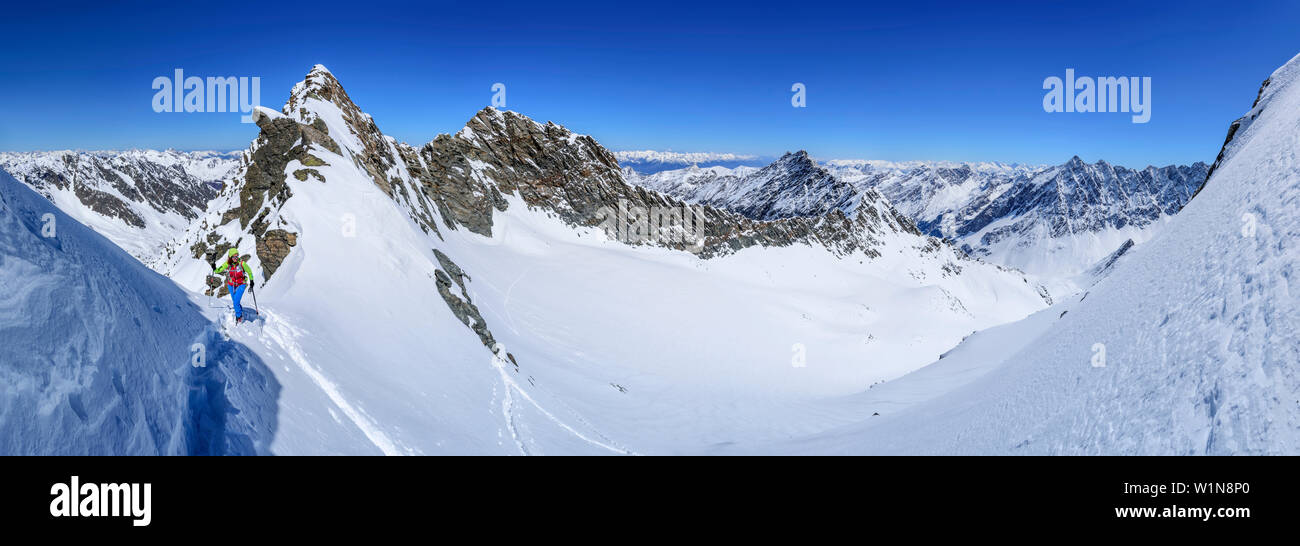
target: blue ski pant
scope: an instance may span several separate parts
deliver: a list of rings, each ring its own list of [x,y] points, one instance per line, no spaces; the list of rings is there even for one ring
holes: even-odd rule
[[[242,297],[247,287],[246,283],[232,288],[228,286],[232,300],[234,313],[236,318],[241,318],[243,314],[243,310],[241,304]]]

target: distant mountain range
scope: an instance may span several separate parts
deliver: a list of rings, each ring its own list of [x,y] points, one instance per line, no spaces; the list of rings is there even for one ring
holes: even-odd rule
[[[223,180],[239,165],[240,152],[127,150],[86,152],[62,151],[36,152],[0,152],[0,168],[48,199],[80,222],[90,226],[139,259],[147,260],[155,256],[163,244],[180,234],[207,206],[221,188]]]
[[[820,164],[801,151],[787,154],[763,168],[691,167],[648,174],[627,173],[635,183],[693,202],[724,208],[761,220],[820,215],[836,209],[851,215],[864,196],[881,195],[924,233],[953,241],[969,254],[1045,277],[1062,278],[1082,273],[1132,239],[1137,243],[1148,239],[1159,224],[1180,209],[1206,180],[1208,165],[1199,162],[1189,166],[1148,167],[1140,170],[1111,165],[1103,161],[1087,165],[1078,156],[1057,167],[994,163],[831,161]]]
[[[725,167],[762,166],[772,159],[754,155],[708,152],[681,152],[642,150],[640,151],[617,151],[613,152],[621,166],[632,169],[636,172],[645,174],[693,166],[707,167],[718,166]]]

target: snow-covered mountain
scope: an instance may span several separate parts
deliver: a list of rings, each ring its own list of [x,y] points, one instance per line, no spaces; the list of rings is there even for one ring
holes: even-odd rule
[[[1043,276],[1068,276],[1080,273],[1130,240],[1140,243],[1151,237],[1157,227],[1180,209],[1205,180],[1209,166],[1199,162],[1189,166],[1147,167],[1138,171],[1100,161],[1089,165],[1076,156],[1062,165],[1045,167],[953,166],[925,166],[905,170],[837,169],[841,177],[854,183],[879,190],[929,234],[957,241],[969,253],[1005,265]]]
[[[640,177],[634,181],[648,188],[684,199],[689,202],[727,209],[757,220],[773,220],[804,216],[822,216],[836,209],[853,215],[862,200],[879,201],[881,195],[870,190],[863,192],[833,175],[813,161],[804,151],[786,154],[774,162],[760,169],[745,168],[733,169],[714,168],[708,169],[690,168]]]
[[[1300,58],[1296,56],[1266,79],[1250,111],[1234,123],[1207,182],[1155,238],[1131,249],[1091,291],[1022,321],[979,332],[931,366],[854,398],[856,403],[879,409],[880,417],[795,440],[747,449],[788,452],[1046,454],[1294,454],[1300,451],[1300,295],[1295,278],[1300,258],[1300,168]]]
[[[742,166],[760,166],[767,162],[757,155],[711,152],[683,152],[644,150],[632,150],[628,151],[613,151],[614,155],[622,167],[633,170],[638,173],[650,174],[666,170],[678,169],[691,166],[706,167],[718,166],[732,168]]]
[[[266,454],[277,425],[277,398],[280,388],[274,375],[256,354],[240,344],[224,340],[204,309],[191,301],[190,295],[7,174],[0,174],[0,455],[39,454]]]
[[[711,207],[686,207],[682,201],[627,183],[615,157],[592,138],[511,112],[484,108],[462,129],[415,148],[386,137],[326,69],[318,65],[294,90],[282,111],[256,110],[261,134],[246,153],[248,160],[188,231],[172,243],[164,271],[194,293],[222,294],[209,280],[209,261],[235,246],[248,255],[257,277],[261,319],[230,334],[273,365],[283,389],[275,453],[674,453],[720,442],[779,437],[846,421],[845,415],[808,409],[820,400],[856,392],[932,361],[972,331],[1018,319],[1048,304],[1041,289],[1016,272],[968,259],[949,246],[921,234],[882,199],[872,199],[854,212],[761,221]]]
[[[801,151],[787,154],[763,169],[688,168],[643,175],[632,174],[632,182],[693,202],[724,208],[758,219],[822,215],[834,209],[851,214],[862,201],[882,196],[926,234],[952,240],[969,254],[1050,279],[1078,276],[1128,241],[1143,242],[1201,186],[1209,167],[1203,164],[1134,170],[1099,162],[1090,165],[1075,157],[1063,165],[1047,167],[997,163],[909,162],[835,160],[820,164]]]
[[[0,152],[0,168],[48,199],[78,221],[94,229],[142,261],[152,262],[163,245],[183,232],[216,194],[222,182],[239,164],[239,153],[128,150],[87,152],[60,151],[48,152]]]

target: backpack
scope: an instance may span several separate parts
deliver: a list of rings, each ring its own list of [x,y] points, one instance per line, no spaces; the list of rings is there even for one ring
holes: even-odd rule
[[[229,278],[228,286],[237,287],[245,284],[246,278],[242,261],[240,261],[228,269]]]

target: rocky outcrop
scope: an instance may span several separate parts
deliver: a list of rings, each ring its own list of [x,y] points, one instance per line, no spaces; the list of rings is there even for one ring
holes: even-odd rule
[[[139,215],[134,212],[129,204],[107,192],[95,189],[87,185],[75,184],[72,188],[74,194],[82,204],[93,212],[102,216],[120,219],[129,226],[141,229],[146,228],[146,223]]]
[[[468,294],[465,283],[470,280],[469,276],[442,251],[434,249],[434,254],[440,265],[440,269],[435,270],[435,279],[438,292],[454,315],[477,335],[484,346],[496,353],[501,351],[486,322]],[[510,362],[517,368],[518,364],[514,356],[508,352],[500,356]]]
[[[289,233],[282,229],[271,229],[272,219],[293,193],[287,182],[286,168],[294,160],[304,165],[324,165],[321,159],[311,154],[312,146],[318,146],[337,153],[340,147],[330,136],[323,122],[304,124],[287,117],[273,117],[256,110],[253,118],[261,130],[249,153],[249,160],[243,168],[236,183],[238,198],[236,206],[223,212],[218,226],[237,220],[242,231],[251,236],[261,262],[264,276],[269,280],[295,243],[297,234]],[[197,257],[201,255],[210,262],[223,255],[224,249],[239,245],[241,240],[230,241],[218,236],[214,231],[190,248]]]
[[[261,262],[265,277],[270,278],[280,266],[288,255],[291,249],[297,245],[297,234],[281,229],[276,229],[267,231],[256,241],[256,250]]]

